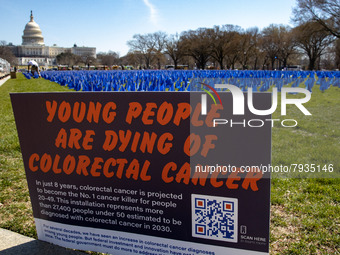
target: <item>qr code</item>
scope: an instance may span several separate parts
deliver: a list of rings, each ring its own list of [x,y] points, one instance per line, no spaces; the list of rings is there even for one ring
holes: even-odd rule
[[[192,194],[192,236],[206,239],[210,239],[231,242],[237,242],[237,232],[238,226],[237,222],[238,216],[238,200],[234,198],[200,195],[196,194]]]

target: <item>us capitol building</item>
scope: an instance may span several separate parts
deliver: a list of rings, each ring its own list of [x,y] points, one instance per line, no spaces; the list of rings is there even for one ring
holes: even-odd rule
[[[30,21],[26,25],[23,32],[22,41],[22,45],[16,46],[10,46],[14,54],[17,58],[18,65],[26,65],[30,60],[34,60],[41,66],[49,66],[56,65],[56,56],[62,53],[70,52],[71,53],[80,56],[84,58],[88,57],[92,57],[96,58],[96,47],[79,47],[75,44],[72,48],[58,47],[56,45],[52,46],[45,46],[44,41],[44,37],[42,36],[42,32],[38,24],[34,20],[32,11],[31,10]]]

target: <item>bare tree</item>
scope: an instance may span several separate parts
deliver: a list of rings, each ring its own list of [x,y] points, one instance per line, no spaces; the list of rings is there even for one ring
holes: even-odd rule
[[[267,54],[265,54],[267,53],[262,50],[264,49],[261,49],[261,46],[258,51],[259,61],[261,62],[261,66],[262,70],[267,70],[269,65],[269,58]]]
[[[16,58],[13,53],[11,49],[7,44],[6,41],[0,41],[0,58],[2,58],[6,60],[12,65],[18,64]]]
[[[69,52],[65,52],[56,56],[57,64],[62,65],[72,66],[73,69],[73,66],[78,64],[82,62],[82,60],[80,56],[73,54]]]
[[[288,60],[290,56],[297,53],[296,48],[297,48],[297,44],[296,40],[295,35],[292,31],[292,29],[288,26],[279,25],[279,32],[278,37],[279,35],[279,40],[278,57],[283,66],[286,67],[288,64]]]
[[[113,51],[108,51],[110,52],[104,53],[102,52],[97,54],[97,58],[101,63],[101,64],[106,66],[110,66],[115,65],[113,64],[119,65],[119,54]]]
[[[129,51],[125,56],[120,58],[121,64],[122,69],[124,70],[125,67],[123,66],[132,65],[134,68],[139,69],[144,69],[146,68],[144,59],[145,59],[143,54],[141,52],[137,51]]]
[[[133,36],[133,40],[128,41],[127,43],[130,48],[130,52],[137,52],[141,54],[143,56],[145,64],[147,69],[150,69],[150,65],[154,57],[155,40],[152,40],[152,34],[140,35],[141,34],[136,34]]]
[[[274,64],[277,59],[279,48],[278,50],[279,45],[278,36],[278,31],[277,27],[273,24],[270,25],[270,26],[263,29],[262,31],[261,46],[263,50],[266,54],[269,60],[271,65],[271,70],[275,68]]]
[[[185,50],[183,41],[180,36],[176,33],[175,35],[170,35],[166,40],[165,49],[165,53],[168,54],[173,61],[175,69],[177,69],[177,67],[179,63],[183,58],[185,55]]]
[[[216,26],[212,29],[208,29],[207,32],[209,33],[211,44],[211,57],[219,63],[220,69],[225,69],[224,64],[226,60],[227,55],[231,53],[234,49],[234,47],[233,40],[236,34],[241,30],[239,26],[229,25],[224,25],[220,27]]]
[[[84,56],[82,57],[82,61],[85,65],[86,66],[87,66],[89,70],[90,68],[90,66],[95,65],[97,61],[97,59],[89,55]]]
[[[161,69],[161,65],[163,60],[164,60],[164,56],[163,54],[166,46],[166,42],[167,34],[164,32],[160,31],[152,34],[152,38],[154,41],[154,52],[157,63],[158,69]]]
[[[323,28],[334,36],[340,39],[340,4],[339,0],[297,0],[297,6],[293,10],[293,16],[292,20],[300,25],[304,23],[314,21],[319,23]]]
[[[324,69],[330,70],[335,69],[337,68],[336,59],[336,45],[334,44],[331,46],[326,48],[325,51],[325,52],[322,57],[318,63],[320,63],[320,67],[321,67]]]
[[[340,69],[340,39],[337,39],[335,43],[335,56],[336,54],[335,60],[336,68],[339,69]]]
[[[251,56],[249,62],[251,62],[253,63],[252,68],[254,70],[258,69],[258,67],[261,57],[262,57],[261,52],[259,47],[260,39],[260,31],[258,27],[248,28],[247,32],[251,34],[251,43],[253,47],[251,49]],[[251,66],[250,63],[249,66]]]
[[[282,64],[286,67],[288,58],[292,54],[293,54],[296,47],[296,43],[293,34],[290,29],[291,28],[281,25],[272,24],[262,30],[261,44],[260,46],[266,54],[266,56],[269,60],[271,65],[271,69],[275,69],[275,62],[278,68]]]
[[[296,41],[299,48],[308,56],[309,61],[308,70],[312,70],[316,69],[316,63],[324,53],[325,49],[333,42],[334,38],[328,32],[323,29],[322,25],[314,21],[315,22],[309,22],[301,25],[295,28],[294,31],[296,37]]]
[[[239,44],[240,38],[240,32],[239,32],[235,34],[234,34],[233,38],[230,44],[230,50],[227,55],[226,58],[227,68],[235,69],[235,66],[237,62],[240,58],[241,50],[241,48]]]
[[[240,34],[239,42],[240,48],[239,60],[241,64],[243,69],[248,69],[248,65],[251,58],[256,57],[256,51],[258,36],[258,29],[256,28],[252,28]]]
[[[186,54],[194,58],[198,69],[205,69],[207,63],[210,57],[211,51],[209,36],[206,28],[200,28],[194,31],[192,30],[184,32],[183,31],[182,37],[184,42]]]

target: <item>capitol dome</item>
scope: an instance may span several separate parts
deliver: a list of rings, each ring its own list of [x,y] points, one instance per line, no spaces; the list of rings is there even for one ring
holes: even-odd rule
[[[27,23],[23,32],[22,41],[22,45],[44,45],[44,38],[43,38],[41,30],[38,24],[34,21],[32,11],[31,12],[30,21]]]

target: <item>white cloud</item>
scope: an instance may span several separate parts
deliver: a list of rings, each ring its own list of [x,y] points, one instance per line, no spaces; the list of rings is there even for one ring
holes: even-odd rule
[[[151,22],[155,25],[158,25],[158,12],[154,5],[149,2],[151,1],[147,0],[143,0],[144,4],[148,7],[150,11],[150,15],[149,18]]]

